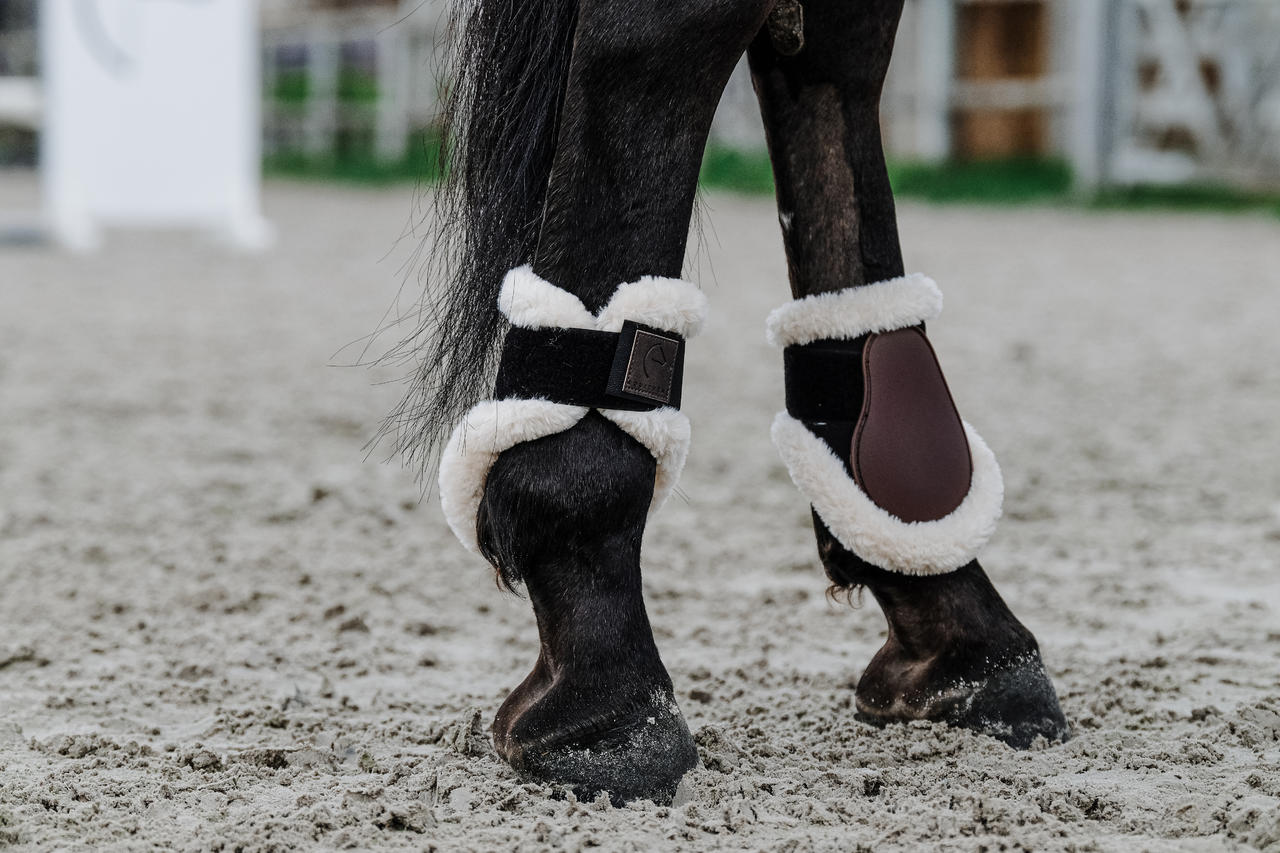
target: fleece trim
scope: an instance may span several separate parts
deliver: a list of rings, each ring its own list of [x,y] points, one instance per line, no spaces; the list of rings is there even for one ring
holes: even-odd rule
[[[971,426],[964,422],[973,468],[969,492],[959,506],[944,518],[925,522],[905,522],[875,504],[849,475],[845,465],[826,443],[786,412],[779,412],[772,426],[772,438],[795,484],[840,543],[866,561],[884,569],[910,575],[937,575],[953,571],[974,559],[991,536],[1002,513],[1003,481],[994,454]]]
[[[504,280],[499,297],[499,308],[513,325],[531,329],[548,328],[582,328],[619,333],[625,320],[674,332],[686,339],[700,333],[708,308],[706,296],[693,284],[677,279],[649,276],[619,286],[610,301],[598,315],[592,315],[576,296],[551,284],[537,275],[527,265],[510,271]]]
[[[505,399],[484,401],[472,408],[454,431],[442,456],[439,471],[440,500],[447,522],[457,538],[470,552],[479,553],[476,520],[489,470],[502,452],[520,443],[566,431],[578,423],[590,411],[587,407],[571,406],[544,400]],[[690,425],[686,415],[671,407],[644,412],[601,410],[602,414],[647,448],[657,461],[657,476],[649,514],[656,512],[674,490],[685,462],[690,438]]]
[[[869,285],[812,295],[792,301],[773,311],[766,321],[766,336],[770,344],[782,348],[810,343],[821,340],[851,340],[872,332],[879,333],[912,326],[935,319],[942,310],[942,294],[934,281],[923,274],[915,273]]]
[[[440,497],[446,520],[457,538],[469,550],[479,553],[476,524],[487,476],[497,456],[514,445],[569,430],[590,412],[589,408],[536,399],[485,400],[473,407],[455,428],[441,458],[439,469]],[[551,284],[525,266],[509,271],[500,291],[499,309],[514,325],[530,329],[555,328],[584,328],[617,333],[626,319],[691,338],[701,330],[707,310],[706,296],[689,282],[651,276],[620,286],[600,314],[593,316],[576,296]],[[686,460],[691,430],[687,416],[670,406],[648,411],[599,410],[601,414],[646,447],[657,461],[657,475],[649,514],[657,511],[674,490]]]

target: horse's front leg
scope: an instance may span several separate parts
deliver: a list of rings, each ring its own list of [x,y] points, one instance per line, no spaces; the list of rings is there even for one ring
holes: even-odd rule
[[[570,784],[583,796],[606,790],[617,799],[669,798],[679,780],[698,760],[692,740],[674,700],[672,683],[658,655],[642,599],[639,549],[657,478],[665,489],[661,453],[636,438],[643,430],[621,428],[605,406],[597,406],[570,428],[510,447],[490,467],[477,515],[478,546],[505,578],[523,580],[533,605],[542,644],[534,670],[500,708],[493,728],[496,748],[514,767],[535,777]],[[763,21],[768,0],[660,0],[640,6],[619,0],[584,0],[580,4],[545,211],[531,274],[575,296],[591,315],[603,311],[623,283],[680,274],[702,152],[714,109],[732,68]],[[680,318],[661,321],[664,306],[649,304],[650,316],[620,316],[672,331]]]
[[[889,637],[856,686],[857,707],[863,717],[879,722],[929,718],[986,731],[1019,746],[1039,736],[1062,738],[1068,730],[1031,633],[1013,616],[974,557],[1000,515],[1001,476],[984,444],[961,422],[923,327],[942,305],[937,288],[922,276],[905,277],[878,122],[879,99],[903,0],[804,0],[803,47],[762,33],[748,52],[768,134],[794,300],[770,318],[770,335],[786,350],[788,409],[775,423],[774,436],[793,477],[812,502],[819,550],[829,577],[838,588],[869,587],[887,616]]]

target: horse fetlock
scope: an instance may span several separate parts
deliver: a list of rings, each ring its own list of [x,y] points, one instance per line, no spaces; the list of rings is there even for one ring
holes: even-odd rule
[[[511,325],[495,381],[494,397],[473,407],[451,437],[440,466],[441,501],[451,528],[463,544],[487,558],[508,588],[523,582],[537,619],[541,653],[531,673],[506,699],[494,722],[494,747],[513,767],[531,777],[568,785],[584,797],[605,791],[617,799],[668,798],[697,755],[673,699],[671,681],[660,660],[644,606],[640,573],[640,548],[647,518],[673,490],[688,451],[690,423],[678,409],[685,339],[698,332],[706,312],[706,299],[693,284],[677,279],[649,275],[620,285],[596,311],[525,266],[509,270],[499,294],[499,308]]]
[[[543,547],[568,551],[603,547],[603,540],[641,530],[646,514],[659,508],[674,488],[688,452],[689,419],[678,409],[685,339],[700,330],[706,311],[706,298],[692,283],[652,275],[619,286],[604,307],[592,314],[578,297],[548,282],[526,266],[508,271],[499,298],[500,309],[513,326],[498,369],[493,398],[475,405],[454,429],[439,466],[440,499],[449,525],[464,546],[487,557],[507,575],[516,563],[540,560]]]
[[[512,447],[498,457],[488,475],[476,522],[481,552],[502,572],[526,573],[527,567],[585,547],[601,547],[620,532],[642,533],[651,500],[655,476],[655,459],[644,447],[593,411],[571,429]]]

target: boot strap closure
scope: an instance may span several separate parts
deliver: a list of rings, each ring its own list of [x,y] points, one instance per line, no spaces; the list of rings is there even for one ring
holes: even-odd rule
[[[626,320],[619,333],[579,328],[512,328],[506,336],[495,388],[495,398],[543,399],[562,404],[628,411],[650,411],[662,407],[679,408],[681,402],[685,344],[684,338],[674,333]]]

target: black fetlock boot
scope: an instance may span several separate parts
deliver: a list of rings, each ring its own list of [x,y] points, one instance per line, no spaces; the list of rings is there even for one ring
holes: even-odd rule
[[[577,297],[546,282],[526,267],[509,273],[498,304],[513,326],[505,344],[494,399],[477,405],[455,431],[440,464],[440,490],[446,517],[462,544],[486,557],[508,587],[523,581],[534,608],[541,644],[535,667],[498,710],[492,731],[497,752],[515,769],[535,779],[567,785],[585,800],[605,791],[618,803],[640,798],[669,802],[682,776],[697,763],[697,753],[655,644],[642,597],[639,551],[648,514],[659,507],[675,486],[688,448],[689,420],[678,411],[684,340],[700,329],[706,300],[693,285],[675,279],[647,278],[621,286],[599,314],[590,314]]]

